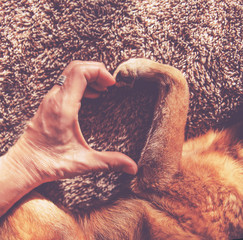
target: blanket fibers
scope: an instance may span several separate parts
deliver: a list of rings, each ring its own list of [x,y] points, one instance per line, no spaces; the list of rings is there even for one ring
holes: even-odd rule
[[[241,118],[242,102],[242,20],[243,8],[240,0],[231,0],[129,0],[1,0],[0,9],[0,128],[0,150],[2,155],[17,140],[28,120],[32,117],[46,92],[52,87],[56,79],[67,64],[73,59],[103,61],[111,73],[120,63],[132,57],[145,57],[163,63],[169,64],[181,70],[188,81],[190,89],[190,107],[186,132],[187,139],[202,133],[211,128],[220,128]],[[94,148],[100,150],[117,150],[127,154],[138,161],[153,115],[153,107],[156,100],[156,86],[140,83],[131,88],[112,89],[97,100],[83,100],[79,118],[82,130],[87,141]],[[126,194],[130,177],[124,174],[99,172],[42,185],[38,190],[55,202],[63,205],[73,212],[78,214],[111,201]]]

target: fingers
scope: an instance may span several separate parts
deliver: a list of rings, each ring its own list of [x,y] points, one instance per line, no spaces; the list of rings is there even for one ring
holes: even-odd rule
[[[65,68],[62,74],[66,77],[63,86],[55,85],[48,93],[45,98],[57,103],[54,107],[57,111],[62,112],[62,116],[67,116],[67,115],[71,118],[75,118],[78,112],[80,107],[80,103],[83,96],[90,98],[95,98],[99,97],[101,91],[106,91],[107,87],[115,84],[115,80],[111,74],[107,71],[103,63],[95,62],[91,62],[73,61]],[[51,109],[48,100],[48,108]]]
[[[100,91],[97,91],[92,88],[88,86],[87,86],[85,91],[83,97],[93,99],[98,98],[100,95],[101,94]]]
[[[121,171],[129,174],[134,175],[137,173],[138,167],[137,169],[137,164],[130,158],[124,154],[117,152],[100,152],[94,151],[93,153],[93,157],[97,163],[98,166],[101,166],[101,170],[103,168],[111,170]]]
[[[106,91],[107,87],[115,84],[115,80],[111,74],[107,71],[105,67],[102,63],[94,62],[88,62],[74,61],[69,64],[65,69],[62,74],[66,76],[67,78],[63,86],[63,91],[70,96],[72,96],[72,100],[76,102],[80,102],[84,94],[87,85],[90,87],[87,92],[86,96],[94,97],[99,96],[99,92]]]

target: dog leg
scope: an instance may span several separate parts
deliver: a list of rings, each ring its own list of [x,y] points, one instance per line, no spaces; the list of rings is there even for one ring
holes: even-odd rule
[[[149,81],[155,81],[158,85],[158,99],[154,111],[153,121],[147,137],[147,141],[142,152],[138,165],[139,165],[139,169],[137,177],[133,185],[133,190],[136,192],[161,192],[177,170],[181,156],[184,139],[184,130],[186,122],[189,100],[189,94],[187,82],[180,71],[170,66],[157,63],[153,61],[145,59],[130,59],[130,60],[121,64],[114,73],[114,77],[118,76],[126,79],[131,78],[135,80],[141,79]]]

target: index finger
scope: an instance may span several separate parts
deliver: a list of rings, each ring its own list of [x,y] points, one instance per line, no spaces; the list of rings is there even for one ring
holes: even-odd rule
[[[66,80],[63,86],[62,85],[63,91],[71,97],[72,101],[76,102],[80,102],[82,98],[87,85],[88,84],[94,84],[94,83],[99,87],[100,85],[100,89],[104,89],[107,87],[115,84],[115,80],[113,76],[108,72],[104,65],[100,63],[88,62],[79,62],[72,65],[74,66],[69,67],[69,66],[63,71],[63,75],[66,76]]]

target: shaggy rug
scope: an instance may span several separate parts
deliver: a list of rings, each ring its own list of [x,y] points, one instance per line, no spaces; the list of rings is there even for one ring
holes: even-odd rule
[[[190,107],[186,132],[187,138],[193,137],[213,128],[221,128],[242,118],[242,22],[243,8],[241,1],[235,0],[111,0],[1,0],[0,9],[0,137],[0,155],[4,154],[22,132],[27,121],[32,117],[46,92],[51,88],[65,66],[74,59],[99,61],[104,62],[110,72],[114,71],[118,64],[132,57],[145,57],[163,63],[169,64],[181,70],[188,81],[190,89]],[[135,85],[133,89],[125,88],[119,89],[113,88],[97,100],[83,100],[80,115],[80,124],[86,139],[93,148],[100,150],[115,150],[122,151],[138,161],[153,115],[153,106],[156,99],[156,86],[141,83]],[[131,179],[126,175],[115,173],[106,173],[100,172],[43,185],[38,189],[46,196],[77,213],[110,201],[126,193],[126,183]]]

